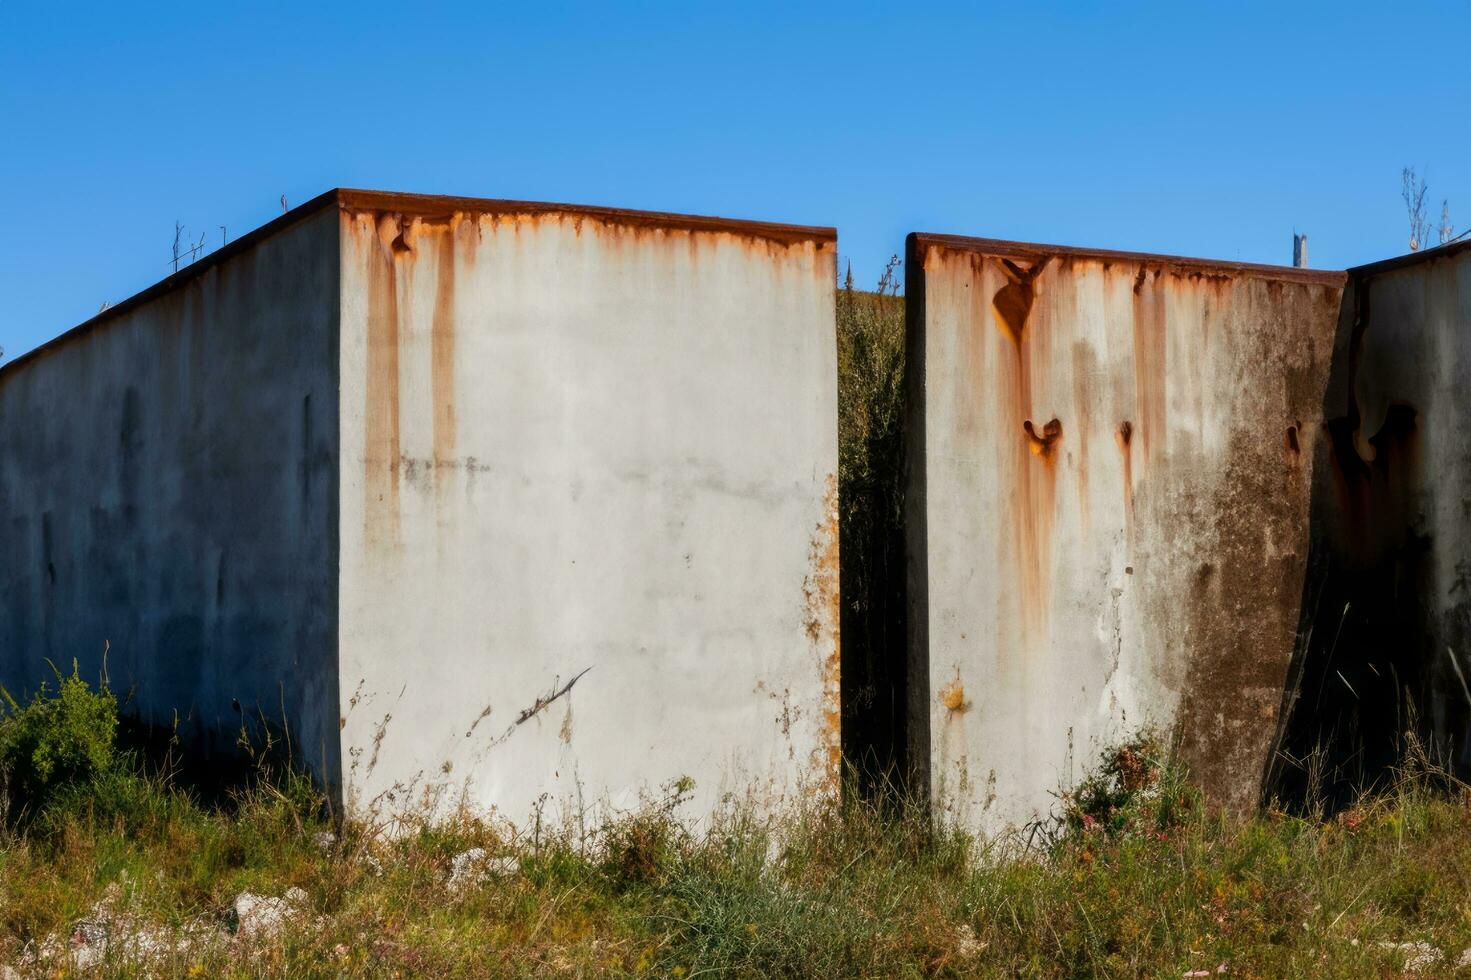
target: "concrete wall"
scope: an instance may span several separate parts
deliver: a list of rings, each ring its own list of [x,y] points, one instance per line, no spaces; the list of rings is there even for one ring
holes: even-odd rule
[[[0,370],[0,681],[18,693],[51,676],[44,657],[67,669],[74,657],[95,682],[105,641],[112,684],[119,693],[136,692],[131,710],[164,725],[179,711],[185,733],[215,744],[232,744],[243,710],[290,722],[302,756],[331,780],[335,772],[336,515],[338,230],[335,212],[282,220]]]
[[[909,510],[911,633],[911,753],[944,813],[969,825],[994,828],[1033,820],[1113,740],[1144,725],[1163,726],[1181,738],[1185,756],[1213,800],[1240,808],[1256,802],[1295,641],[1308,551],[1309,498],[1343,275],[936,236],[911,236],[908,254],[910,354]]]
[[[549,817],[625,807],[683,775],[696,780],[695,814],[708,812],[725,792],[773,804],[799,788],[831,789],[838,759],[835,296],[832,232],[601,211],[343,192],[342,203],[341,713],[348,794],[358,809],[469,803],[524,821],[544,798]]]
[[[1471,248],[1465,243],[1350,270],[1324,411],[1333,437],[1323,442],[1314,503],[1314,557],[1304,614],[1306,643],[1294,689],[1300,694],[1285,736],[1284,788],[1303,782],[1291,763],[1320,746],[1328,746],[1326,781],[1345,798],[1355,784],[1373,780],[1403,757],[1403,733],[1415,730],[1441,762],[1470,776],[1471,640],[1471,444],[1463,434],[1471,409]]]

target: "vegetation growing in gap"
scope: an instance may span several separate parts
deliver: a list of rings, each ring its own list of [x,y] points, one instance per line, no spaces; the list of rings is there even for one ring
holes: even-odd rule
[[[867,796],[897,783],[904,769],[904,726],[905,572],[902,516],[904,484],[903,435],[905,317],[899,277],[900,262],[897,256],[888,261],[873,293],[856,289],[850,267],[837,294],[838,357],[840,534],[843,655],[842,659],[844,755],[856,764],[861,791]]]

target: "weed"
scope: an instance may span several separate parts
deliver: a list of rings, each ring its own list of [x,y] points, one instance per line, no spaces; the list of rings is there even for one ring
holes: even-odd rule
[[[1201,806],[1200,796],[1159,731],[1148,730],[1104,751],[1097,767],[1061,798],[1062,806],[1056,829],[1062,833],[1149,834],[1162,839]]]
[[[840,550],[844,754],[857,765],[859,791],[870,798],[893,784],[905,768],[904,691],[905,614],[903,508],[903,460],[905,329],[903,298],[898,295],[899,260],[895,256],[886,267],[873,293],[855,289],[851,270],[837,295]]]
[[[104,683],[95,692],[81,676],[74,660],[72,674],[65,676],[53,666],[57,684],[54,690],[44,683],[23,706],[8,691],[0,690],[6,712],[0,720],[0,775],[3,779],[8,812],[12,819],[42,809],[54,793],[85,781],[113,767],[115,756],[115,740],[118,723],[117,700]]]

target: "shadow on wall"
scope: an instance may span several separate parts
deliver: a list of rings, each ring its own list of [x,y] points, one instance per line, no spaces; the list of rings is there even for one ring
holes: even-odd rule
[[[1471,451],[1459,437],[1467,380],[1461,377],[1470,296],[1457,287],[1471,267],[1471,251],[1434,251],[1353,270],[1344,297],[1324,411],[1327,436],[1315,449],[1310,556],[1296,652],[1284,698],[1277,744],[1264,779],[1265,796],[1295,806],[1323,805],[1331,811],[1349,805],[1359,792],[1386,784],[1393,769],[1423,751],[1429,762],[1462,779],[1471,775],[1466,749],[1471,712],[1465,660],[1471,602],[1463,554],[1471,526]]]

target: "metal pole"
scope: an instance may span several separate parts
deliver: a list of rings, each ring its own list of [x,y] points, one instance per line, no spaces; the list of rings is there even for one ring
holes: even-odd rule
[[[1292,265],[1297,268],[1306,268],[1308,264],[1308,244],[1306,235],[1294,233],[1293,240]]]

